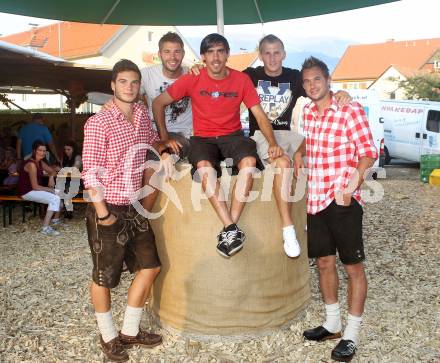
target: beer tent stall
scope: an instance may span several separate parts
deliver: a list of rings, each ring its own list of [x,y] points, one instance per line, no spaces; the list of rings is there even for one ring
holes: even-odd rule
[[[71,136],[74,138],[75,119],[75,108],[87,99],[87,93],[94,92],[111,93],[110,80],[111,82],[111,71],[103,69],[92,68],[90,66],[78,65],[33,49],[12,44],[6,42],[0,41],[0,93],[7,93],[11,92],[11,87],[17,93],[25,93],[27,92],[49,94],[61,94],[66,97],[71,114],[70,121]],[[16,104],[12,104],[19,108],[21,107]]]

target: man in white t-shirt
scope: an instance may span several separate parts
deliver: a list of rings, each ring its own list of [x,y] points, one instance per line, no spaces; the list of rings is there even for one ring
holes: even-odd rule
[[[168,32],[159,39],[159,50],[158,54],[163,64],[144,68],[141,71],[142,76],[141,85],[141,94],[143,94],[145,102],[148,106],[150,118],[154,121],[152,110],[152,104],[153,100],[168,88],[178,78],[183,74],[188,73],[188,67],[182,67],[182,62],[185,53],[184,48],[184,44],[180,36],[176,33]],[[162,141],[166,141],[169,147],[173,150],[178,150],[177,143],[181,146],[179,154],[181,158],[187,156],[189,147],[189,138],[192,134],[192,115],[191,102],[189,97],[185,97],[179,101],[174,102],[168,106],[165,111],[165,125],[155,124]]]

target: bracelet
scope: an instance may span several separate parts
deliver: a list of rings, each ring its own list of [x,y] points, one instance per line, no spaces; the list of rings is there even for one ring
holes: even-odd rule
[[[109,213],[105,216],[101,218],[99,217],[96,218],[100,221],[104,221],[108,219],[112,215],[111,212],[107,212]]]

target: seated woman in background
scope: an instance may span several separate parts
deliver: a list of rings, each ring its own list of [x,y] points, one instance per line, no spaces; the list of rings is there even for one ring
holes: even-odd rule
[[[19,174],[18,191],[22,198],[26,200],[44,204],[48,204],[47,212],[43,221],[43,225],[41,233],[51,236],[56,236],[61,234],[50,226],[51,220],[53,225],[59,225],[61,222],[59,218],[59,214],[62,204],[60,197],[56,193],[54,186],[54,180],[53,178],[56,174],[55,170],[48,166],[44,160],[46,153],[46,145],[40,140],[36,140],[32,146],[32,155],[24,164]],[[49,186],[45,187],[42,182],[43,178],[43,170],[49,175]]]
[[[3,185],[8,186],[12,186],[17,185],[18,181],[18,176],[17,169],[18,169],[15,149],[11,147],[7,147],[5,151],[5,157],[1,165],[0,164],[0,169],[5,169],[8,171],[8,175],[3,181]]]
[[[76,145],[74,141],[70,141],[65,143],[64,147],[62,163],[62,167],[76,167],[80,172],[82,169],[82,159],[80,153],[79,153]]]
[[[76,142],[70,141],[64,144],[63,156],[62,161],[62,168],[69,167],[74,167],[78,169],[78,171],[82,171],[82,159],[77,147]],[[71,178],[67,178],[65,186],[65,193],[67,194],[69,190]],[[73,212],[65,211],[64,216],[65,218],[72,219],[73,217]],[[80,184],[80,190],[83,188]]]

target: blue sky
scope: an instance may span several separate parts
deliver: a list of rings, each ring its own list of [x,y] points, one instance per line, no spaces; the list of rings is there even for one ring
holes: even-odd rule
[[[288,51],[302,51],[319,44],[323,53],[330,55],[336,55],[341,54],[340,39],[351,44],[362,43],[372,43],[383,42],[389,39],[402,40],[440,37],[440,0],[403,0],[397,2],[349,11],[299,19],[262,24],[225,26],[225,36],[231,41],[232,49],[238,50],[248,43],[256,44],[263,35],[272,33],[282,38]],[[179,27],[180,31],[188,38],[201,39],[204,34],[216,31],[216,26],[208,27]]]

